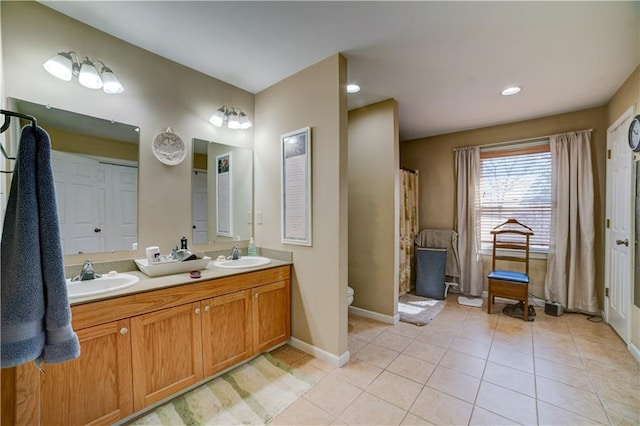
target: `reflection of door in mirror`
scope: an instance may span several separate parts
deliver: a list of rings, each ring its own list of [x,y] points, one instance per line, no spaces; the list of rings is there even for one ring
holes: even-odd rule
[[[137,240],[137,168],[104,163],[82,156],[53,150],[51,154],[62,245],[63,253],[92,253],[114,250],[120,247],[131,247]]]
[[[54,176],[62,245],[64,254],[91,253],[132,249],[137,240],[137,178],[139,129],[134,126],[96,118],[16,99],[9,99],[9,109],[34,116],[50,136],[52,148],[52,168]]]
[[[216,243],[234,240],[249,240],[253,235],[253,225],[252,221],[253,213],[252,203],[253,195],[253,153],[251,149],[244,148],[198,139],[193,139],[193,168],[192,191],[193,239],[195,244]],[[220,235],[217,228],[219,223],[218,212],[221,197],[218,196],[218,186],[220,185],[219,172],[225,173],[227,185],[223,187],[230,192],[223,198],[228,201],[228,205],[223,205],[226,215],[225,219],[233,226],[230,236]],[[217,157],[233,159],[229,167],[218,170]]]
[[[209,244],[208,231],[207,198],[207,172],[200,170],[194,170],[192,177],[192,197],[193,231],[192,236],[193,244]]]

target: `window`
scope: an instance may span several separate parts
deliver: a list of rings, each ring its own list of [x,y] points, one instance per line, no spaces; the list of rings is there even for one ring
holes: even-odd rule
[[[490,249],[493,240],[490,230],[512,217],[532,228],[534,234],[530,241],[532,251],[548,252],[551,217],[551,158],[548,139],[522,145],[494,148],[481,149],[480,193],[481,237],[482,249]]]

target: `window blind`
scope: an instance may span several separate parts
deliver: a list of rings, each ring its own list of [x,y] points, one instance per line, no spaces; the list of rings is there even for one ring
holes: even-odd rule
[[[544,251],[548,250],[551,216],[551,156],[547,145],[524,153],[522,149],[503,149],[486,153],[481,158],[480,197],[481,225],[481,239],[483,248],[490,248],[493,240],[490,230],[512,217],[531,228],[535,235],[530,238],[531,249]]]

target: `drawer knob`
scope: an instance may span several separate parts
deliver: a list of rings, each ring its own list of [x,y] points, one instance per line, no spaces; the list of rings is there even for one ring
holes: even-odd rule
[[[210,306],[206,305],[208,306],[204,306],[206,307],[204,308],[206,312],[210,311]]]
[[[128,329],[126,327],[122,327],[120,330],[120,334],[122,334],[123,335],[128,333]]]
[[[258,299],[257,298],[259,297],[259,293],[255,293],[254,298]]]
[[[196,308],[195,310],[195,314],[200,314],[200,308]]]

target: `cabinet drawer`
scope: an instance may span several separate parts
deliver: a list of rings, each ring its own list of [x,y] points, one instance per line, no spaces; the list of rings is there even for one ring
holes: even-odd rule
[[[502,296],[510,298],[523,298],[523,299],[527,296],[528,288],[527,284],[510,283],[506,283],[489,280],[489,289],[491,294],[495,296]]]

